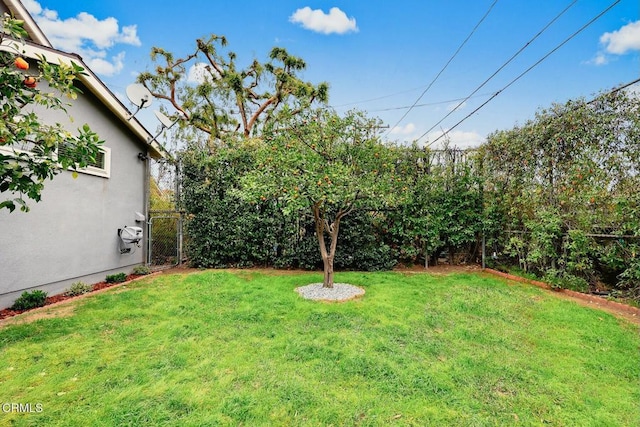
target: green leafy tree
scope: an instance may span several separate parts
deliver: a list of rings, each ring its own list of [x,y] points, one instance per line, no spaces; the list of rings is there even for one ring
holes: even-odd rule
[[[256,142],[257,166],[242,177],[238,194],[246,200],[259,201],[276,200],[282,205],[285,214],[305,211],[312,215],[324,270],[323,287],[333,287],[334,263],[341,220],[358,208],[370,211],[395,204],[400,198],[403,179],[399,173],[398,150],[381,143],[378,137],[379,121],[366,117],[363,113],[352,111],[341,117],[329,109],[303,110],[298,114],[282,114],[277,125],[266,128],[262,140]]]
[[[0,193],[8,192],[11,197],[0,201],[0,207],[14,211],[17,203],[24,212],[30,210],[24,197],[40,202],[45,181],[68,169],[75,171],[95,162],[102,140],[85,124],[78,131],[78,135],[73,135],[60,124],[48,124],[40,117],[46,109],[66,111],[67,106],[61,98],[75,99],[80,91],[74,84],[75,78],[83,72],[83,68],[74,63],[51,65],[42,55],[37,62],[37,71],[33,71],[32,64],[21,56],[21,41],[27,34],[23,27],[24,23],[4,14],[0,36],[0,149]]]
[[[485,200],[504,216],[501,221],[504,230],[518,231],[504,238],[512,242],[511,248],[526,268],[538,273],[570,279],[574,276],[595,283],[606,276],[614,276],[613,285],[639,289],[637,266],[638,240],[638,189],[640,185],[640,100],[637,93],[616,90],[599,95],[590,101],[574,100],[539,111],[534,119],[513,129],[494,133],[480,150],[484,174]],[[611,236],[632,236],[611,240]]]
[[[277,47],[270,50],[269,59],[265,63],[255,60],[242,69],[238,64],[237,55],[233,52],[224,50],[228,42],[224,36],[211,35],[206,39],[197,39],[195,49],[187,55],[178,59],[170,52],[158,47],[152,49],[151,58],[157,64],[153,71],[141,73],[138,80],[150,90],[154,97],[171,105],[185,120],[181,121],[181,137],[188,140],[201,140],[205,138],[210,151],[214,151],[220,140],[226,141],[230,138],[257,136],[265,124],[277,122],[282,106],[293,106],[293,111],[300,112],[315,101],[324,102],[328,101],[328,83],[314,85],[303,80],[297,75],[307,67],[303,60],[288,53],[285,49]]]

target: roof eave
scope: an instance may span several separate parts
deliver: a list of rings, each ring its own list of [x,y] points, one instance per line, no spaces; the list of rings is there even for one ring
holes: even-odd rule
[[[79,80],[113,113],[120,119],[122,123],[134,133],[140,141],[147,145],[152,158],[156,159],[172,157],[153,137],[145,127],[138,121],[136,117],[131,117],[131,113],[122,103],[86,65],[78,54],[69,54],[47,46],[43,46],[27,41],[20,41],[23,55],[35,59],[39,59],[39,56],[45,56],[47,61],[53,63],[61,63],[69,65],[73,62],[84,68],[84,72],[79,76]]]
[[[32,40],[41,45],[48,47],[52,47],[52,44],[37,24],[28,11],[20,1],[12,0],[5,0],[4,2],[13,16],[24,21],[24,27]]]

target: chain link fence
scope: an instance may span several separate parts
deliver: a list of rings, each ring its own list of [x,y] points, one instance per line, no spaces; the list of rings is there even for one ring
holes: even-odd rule
[[[161,211],[157,212],[151,211],[149,223],[148,260],[148,264],[152,266],[171,266],[180,264],[182,261],[182,217],[179,212],[169,211]]]

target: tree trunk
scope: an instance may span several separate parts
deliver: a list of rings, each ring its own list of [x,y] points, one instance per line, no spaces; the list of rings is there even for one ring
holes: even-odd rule
[[[339,229],[340,219],[350,211],[340,211],[333,223],[329,225],[328,221],[323,217],[318,204],[314,204],[313,209],[315,222],[316,234],[318,239],[319,247],[323,263],[324,273],[323,288],[333,288],[334,282],[334,272],[333,268],[335,255],[337,246],[337,240]],[[328,251],[325,239],[325,231],[331,238],[331,243]]]
[[[326,256],[328,257],[324,258],[323,256],[324,271],[323,288],[333,288],[334,282],[333,257]]]

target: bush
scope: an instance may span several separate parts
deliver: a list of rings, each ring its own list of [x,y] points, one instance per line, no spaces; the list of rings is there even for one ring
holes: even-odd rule
[[[127,277],[125,273],[116,273],[118,274],[107,275],[106,278],[106,282],[109,283],[120,283],[126,281],[126,277]]]
[[[248,203],[235,196],[232,190],[238,186],[239,177],[255,166],[251,153],[239,152],[233,153],[226,152],[220,156],[213,157],[191,153],[183,157],[182,181],[183,185],[182,200],[188,215],[188,220],[185,225],[188,236],[187,252],[192,266],[206,268],[264,266],[268,265],[282,268],[320,269],[322,265],[313,219],[309,212],[285,214],[278,200],[268,200],[255,204]],[[389,246],[377,236],[371,213],[356,211],[344,218],[340,230],[335,267],[341,269],[379,270],[392,268],[395,264],[395,255]]]
[[[47,293],[43,291],[39,290],[35,290],[31,292],[24,291],[20,297],[16,300],[11,308],[14,310],[25,310],[38,307],[44,306],[46,301]]]
[[[550,269],[545,273],[543,280],[549,284],[554,289],[567,289],[585,293],[589,291],[589,287],[588,282],[584,279],[567,273],[552,269]]]
[[[90,292],[93,290],[93,286],[91,285],[86,284],[82,282],[77,282],[72,284],[70,288],[65,292],[65,295],[70,296],[75,296],[82,295],[86,293]]]
[[[151,268],[145,265],[139,265],[135,267],[134,267],[132,271],[132,274],[137,275],[147,275],[151,273]]]
[[[382,238],[378,235],[372,214],[360,211],[356,211],[343,219],[338,240],[339,241],[334,265],[336,269],[347,270],[377,271],[384,270],[391,270],[397,263],[395,255],[389,246],[382,242]],[[314,257],[319,260],[317,245],[314,241]]]

